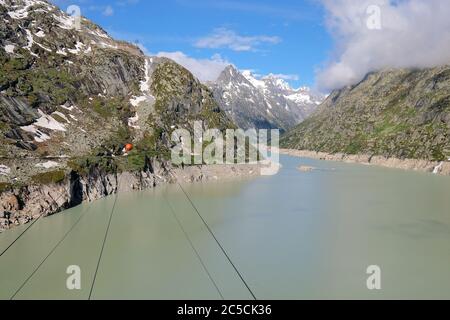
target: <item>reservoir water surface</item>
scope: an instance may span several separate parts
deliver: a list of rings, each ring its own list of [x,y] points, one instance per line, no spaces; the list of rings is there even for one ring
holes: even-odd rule
[[[282,168],[278,175],[246,181],[163,187],[148,191],[122,194],[77,207],[0,235],[0,299],[252,299],[251,292],[259,299],[450,299],[450,178],[421,173],[374,167],[321,161],[282,156]],[[367,290],[367,268],[373,264],[381,268],[381,290]],[[67,290],[68,266],[78,266],[81,272],[81,290]],[[299,172],[299,164],[316,167],[313,172]]]

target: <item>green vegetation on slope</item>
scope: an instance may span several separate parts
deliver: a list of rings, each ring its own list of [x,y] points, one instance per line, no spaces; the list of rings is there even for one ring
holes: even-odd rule
[[[441,161],[450,158],[450,66],[425,70],[392,70],[370,74],[360,83],[352,87],[333,92],[327,100],[313,116],[285,135],[281,141],[282,147],[336,153],[382,155],[390,157],[435,160]]]
[[[166,129],[175,124],[191,127],[194,121],[198,120],[204,122],[205,127],[223,129],[236,127],[219,107],[212,94],[207,87],[201,84],[189,71],[172,61],[165,58],[162,62],[157,65],[153,74],[152,91],[156,97],[155,109],[161,121],[161,125]]]

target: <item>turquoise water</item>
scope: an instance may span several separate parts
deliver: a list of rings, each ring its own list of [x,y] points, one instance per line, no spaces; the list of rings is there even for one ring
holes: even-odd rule
[[[381,168],[287,157],[281,159],[283,167],[278,175],[247,181],[224,183],[212,183],[183,186],[194,207],[179,186],[119,195],[81,206],[0,235],[0,253],[9,248],[0,258],[0,299],[251,299],[251,294],[197,213],[202,216],[257,299],[406,299],[425,298],[450,299],[450,178],[435,175]],[[381,268],[381,290],[368,290],[366,268],[374,264]],[[81,290],[67,290],[67,266],[78,265],[81,270]],[[317,167],[315,171],[305,174],[296,169],[300,164]]]

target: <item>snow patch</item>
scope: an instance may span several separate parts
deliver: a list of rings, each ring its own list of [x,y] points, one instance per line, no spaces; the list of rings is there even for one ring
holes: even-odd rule
[[[39,43],[35,42],[34,43],[40,47],[48,52],[52,52],[52,50],[46,47]]]
[[[84,44],[80,42],[77,42],[75,46],[75,49],[68,49],[69,52],[73,54],[78,55],[80,53],[84,46]]]
[[[74,19],[71,17],[67,15],[53,15],[54,19],[58,21],[59,23],[59,25],[58,26],[63,29],[70,30],[74,29]]]
[[[6,45],[4,48],[7,53],[13,54],[15,50],[15,46],[13,45]]]
[[[31,50],[32,46],[34,42],[34,41],[31,31],[27,29],[25,29],[27,36],[27,42],[28,40],[27,46],[23,47],[25,49]]]
[[[12,11],[8,12],[8,14],[11,18],[16,19],[23,19],[27,17],[28,17],[28,7],[30,6],[27,6],[23,8],[15,11]]]
[[[16,19],[23,19],[28,17],[30,7],[34,6],[35,5],[41,5],[46,7],[46,11],[46,12],[51,11],[53,7],[46,2],[45,1],[33,0],[25,0],[23,4],[21,5],[16,5],[12,7],[16,10],[14,11],[9,11],[8,14],[11,18]],[[5,2],[2,0],[0,3],[4,6],[6,6]],[[35,11],[45,11],[45,10],[41,9],[35,9]]]
[[[439,174],[441,171],[444,164],[444,162],[440,162],[439,165],[434,168],[433,173],[434,174]]]
[[[38,37],[41,38],[45,37],[45,34],[42,30],[36,33],[34,34]]]
[[[145,59],[145,80],[141,81],[140,84],[140,88],[141,92],[148,92],[150,89],[149,83],[150,81],[150,64],[148,59]]]
[[[130,99],[130,103],[135,107],[137,107],[140,103],[154,98],[153,96],[149,94],[150,90],[150,63],[152,62],[151,58],[150,60],[146,58],[145,61],[145,78],[144,80],[140,82],[140,90],[143,94],[142,96],[138,96],[138,97],[135,96]]]
[[[266,76],[262,79],[263,81],[272,85],[282,90],[283,91],[291,91],[292,89],[288,83],[284,80],[274,75],[270,74],[271,75]]]
[[[259,80],[255,78],[250,70],[244,70],[243,72],[242,70],[242,75],[256,88],[264,90],[265,88],[266,90],[266,83],[263,81]]]
[[[34,134],[35,141],[40,143],[49,140],[51,137],[39,130],[39,128],[44,128],[55,131],[61,131],[65,132],[66,130],[65,126],[57,121],[52,117],[44,113],[39,109],[38,111],[41,116],[40,118],[36,120],[32,125],[26,126],[21,127],[21,129],[27,132]]]
[[[135,117],[129,118],[128,121],[128,126],[133,128],[136,129],[140,129],[140,127],[135,124],[139,121],[139,115],[136,113]]]
[[[37,119],[35,123],[33,124],[39,127],[45,128],[56,131],[60,131],[65,132],[66,130],[65,126],[57,121],[52,117],[49,115],[47,115],[39,109],[38,111],[41,116],[41,118]]]
[[[104,48],[108,48],[117,49],[119,48],[115,45],[113,45],[103,42],[98,43]]]
[[[47,162],[36,164],[35,167],[38,167],[48,169],[56,167],[60,166],[59,165],[57,162],[51,161],[47,161]]]
[[[68,107],[64,105],[59,106],[64,109],[69,111],[73,111],[76,107],[77,106],[72,106]]]
[[[103,32],[99,30],[91,30],[88,32],[92,34],[92,35],[107,39],[111,39],[110,36]]]
[[[34,134],[34,140],[39,143],[45,142],[46,141],[50,139],[50,136],[49,136],[41,131],[34,125],[31,125],[27,126],[21,127],[21,129],[27,132]]]
[[[4,165],[0,165],[0,175],[7,176],[11,173],[11,169],[8,167]]]
[[[130,99],[130,103],[135,107],[136,107],[142,102],[146,101],[147,99],[147,97],[145,96],[140,96],[138,97],[134,97]]]
[[[60,49],[56,51],[57,54],[67,56],[67,52],[66,54],[65,49]]]

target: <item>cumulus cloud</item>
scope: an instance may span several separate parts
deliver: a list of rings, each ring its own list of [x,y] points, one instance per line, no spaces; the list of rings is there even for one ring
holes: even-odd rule
[[[237,34],[235,31],[224,28],[215,29],[213,33],[207,36],[197,40],[194,44],[195,47],[202,48],[211,48],[215,49],[222,48],[226,48],[230,49],[234,51],[255,51],[258,46],[265,44],[276,44],[282,41],[280,38],[275,36],[257,35],[259,36],[245,36]]]
[[[330,90],[357,83],[369,72],[387,68],[431,67],[450,63],[450,1],[441,0],[322,0],[327,12],[327,24],[336,42],[336,47],[331,60],[317,75],[318,86],[323,90]]]
[[[231,63],[227,61],[217,54],[209,59],[197,59],[188,56],[182,52],[179,51],[175,52],[160,52],[155,55],[161,57],[166,57],[171,59],[178,63],[193,73],[199,80],[203,82],[210,81],[215,81],[219,76],[222,71]]]

